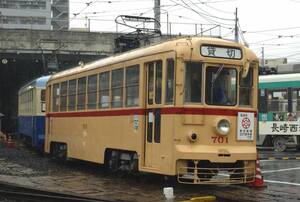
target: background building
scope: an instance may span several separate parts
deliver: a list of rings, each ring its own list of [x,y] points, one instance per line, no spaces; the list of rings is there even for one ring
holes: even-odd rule
[[[69,28],[69,0],[52,0],[52,29],[55,30],[68,30]]]
[[[58,30],[64,30],[68,29],[69,25],[68,19],[69,11],[69,1],[67,0],[12,0],[0,0],[0,28],[15,29],[28,29],[51,30],[51,29]]]

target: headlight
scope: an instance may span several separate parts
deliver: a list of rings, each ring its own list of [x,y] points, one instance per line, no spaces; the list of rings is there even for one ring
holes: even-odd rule
[[[227,135],[229,133],[230,129],[230,123],[229,121],[225,119],[220,119],[222,120],[219,120],[216,127],[217,131],[220,135]]]
[[[191,143],[192,142],[196,142],[198,138],[198,135],[196,133],[192,133],[188,135],[188,137]]]

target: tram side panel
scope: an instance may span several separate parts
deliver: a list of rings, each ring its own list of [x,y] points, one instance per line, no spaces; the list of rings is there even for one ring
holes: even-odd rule
[[[42,149],[44,144],[45,124],[45,119],[43,107],[41,99],[41,95],[42,89],[38,87],[35,87],[25,93],[28,95],[19,95],[19,104],[18,129],[18,133],[22,135],[25,139],[27,144],[28,144],[34,148]]]

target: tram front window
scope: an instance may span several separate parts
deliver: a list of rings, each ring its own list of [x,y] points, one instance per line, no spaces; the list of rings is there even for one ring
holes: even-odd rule
[[[185,102],[188,103],[201,103],[201,93],[202,73],[202,64],[197,62],[187,62],[185,65]]]
[[[205,99],[207,104],[212,105],[224,105],[231,106],[236,105],[237,91],[237,73],[236,69],[232,68],[226,68],[222,65],[218,67],[207,67],[206,72],[206,88],[205,95],[206,93]]]

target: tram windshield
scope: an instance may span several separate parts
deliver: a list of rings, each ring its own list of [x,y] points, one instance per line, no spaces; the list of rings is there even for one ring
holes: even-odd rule
[[[226,68],[222,65],[218,67],[207,67],[206,72],[206,82],[205,89],[206,87],[205,94],[206,94],[205,99],[207,104],[212,105],[220,105],[231,106],[236,105],[237,99],[237,73],[236,69],[232,68]]]

